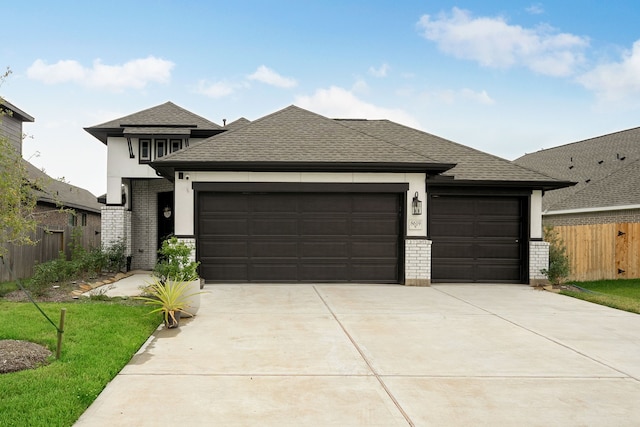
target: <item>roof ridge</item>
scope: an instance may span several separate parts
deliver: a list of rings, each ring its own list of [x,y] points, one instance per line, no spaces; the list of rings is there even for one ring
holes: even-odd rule
[[[448,143],[450,143],[467,150],[484,155],[489,156],[504,163],[535,173],[555,181],[565,181],[560,179],[559,179],[542,172],[519,165],[512,161],[484,151],[442,137],[425,131],[420,129],[413,128],[387,119],[377,119],[374,121],[385,121],[410,130],[411,131],[420,133],[432,137],[437,138]],[[436,158],[432,160],[439,161]]]
[[[636,130],[640,130],[640,126],[636,127],[625,129],[616,131],[584,139],[572,142],[538,150],[531,153],[526,153],[522,156],[515,160],[521,159],[527,156],[547,151],[556,150],[556,149],[566,147],[591,141],[602,138],[610,137],[614,135]]]

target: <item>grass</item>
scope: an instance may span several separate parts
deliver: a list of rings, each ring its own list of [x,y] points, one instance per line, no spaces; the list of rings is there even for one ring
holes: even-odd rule
[[[67,308],[61,356],[59,360],[52,359],[49,365],[34,369],[0,375],[0,426],[71,426],[94,400],[112,378],[122,369],[160,323],[161,318],[157,315],[148,315],[149,308],[135,302],[100,302],[88,301],[69,303],[40,303],[41,307],[57,326],[61,308]],[[56,330],[31,303],[0,302],[0,339],[11,339],[31,341],[46,346],[55,354],[57,339]]]
[[[18,289],[18,284],[14,281],[10,281],[6,282],[0,282],[0,297],[1,297],[5,295],[10,292],[14,291]]]
[[[578,282],[572,283],[579,287],[592,292],[578,292],[566,290],[561,292],[562,294],[618,309],[640,314],[640,279],[622,279],[620,280],[607,280],[587,282]]]

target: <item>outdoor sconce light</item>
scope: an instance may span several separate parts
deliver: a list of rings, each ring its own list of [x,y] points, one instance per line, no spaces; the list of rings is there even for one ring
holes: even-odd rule
[[[169,218],[171,217],[172,213],[171,207],[167,206],[163,209],[163,216],[168,219]]]
[[[422,201],[419,200],[418,196],[418,192],[415,192],[412,202],[412,214],[415,215],[421,215],[422,213]]]

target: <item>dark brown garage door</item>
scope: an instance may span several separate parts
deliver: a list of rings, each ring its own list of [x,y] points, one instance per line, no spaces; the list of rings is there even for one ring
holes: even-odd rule
[[[429,228],[432,241],[432,282],[522,283],[525,279],[524,274],[525,269],[523,249],[523,210],[524,199],[517,197],[477,197],[455,196],[432,196],[429,204],[430,224]]]
[[[204,192],[198,194],[198,257],[201,262],[200,273],[207,281],[222,282],[334,282],[399,283],[400,194],[370,193],[226,193]]]

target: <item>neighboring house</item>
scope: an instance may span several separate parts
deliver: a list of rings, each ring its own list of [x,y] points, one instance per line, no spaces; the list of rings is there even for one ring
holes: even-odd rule
[[[38,242],[36,246],[27,246],[17,247],[9,245],[10,251],[6,258],[14,275],[4,266],[0,266],[0,281],[31,277],[34,263],[41,263],[58,257],[61,250],[70,255],[70,250],[68,246],[72,239],[72,234],[75,227],[81,227],[79,235],[82,245],[87,249],[100,245],[101,207],[95,196],[85,189],[54,179],[27,161],[23,161],[32,187],[37,191],[37,204],[34,212],[38,227],[32,239]],[[0,135],[7,137],[18,152],[22,154],[23,122],[34,122],[33,118],[7,101],[2,101],[0,108],[9,113],[0,117]]]
[[[172,234],[193,245],[201,276],[209,282],[316,282],[393,283],[420,285],[441,282],[533,283],[545,279],[540,270],[548,265],[548,245],[542,241],[541,210],[543,192],[571,184],[524,168],[508,161],[387,120],[336,120],[291,106],[249,123],[245,118],[222,127],[169,102],[86,130],[108,146],[108,173],[107,205],[102,212],[103,244],[124,238],[133,257],[133,268],[152,269],[161,239]]]
[[[566,244],[572,264],[572,280],[590,280],[640,277],[640,185],[640,127],[614,133],[528,154],[516,160],[517,164],[536,170],[559,179],[578,182],[575,186],[551,191],[543,196],[543,223],[558,230]]]

